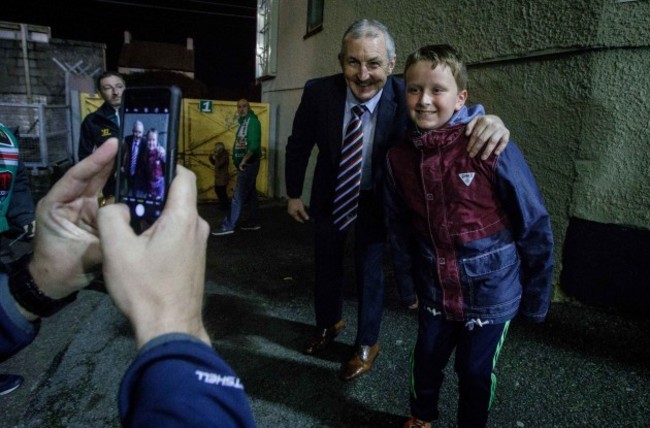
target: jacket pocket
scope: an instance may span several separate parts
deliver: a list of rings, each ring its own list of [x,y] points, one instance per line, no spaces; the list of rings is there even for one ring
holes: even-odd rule
[[[462,259],[462,267],[464,275],[469,287],[470,306],[476,308],[480,307],[498,309],[502,306],[507,306],[519,300],[522,290],[519,278],[520,263],[518,253],[515,244],[511,243],[495,250],[475,257]]]

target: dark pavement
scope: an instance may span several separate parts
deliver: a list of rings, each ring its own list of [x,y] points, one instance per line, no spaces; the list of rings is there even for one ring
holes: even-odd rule
[[[313,270],[311,225],[300,225],[287,216],[284,202],[266,201],[261,205],[262,229],[258,231],[239,231],[229,236],[209,238],[206,283],[205,319],[215,347],[230,363],[244,382],[259,427],[398,427],[408,414],[408,360],[417,330],[416,316],[399,306],[388,263],[386,307],[380,340],[381,350],[372,371],[348,383],[338,380],[339,367],[351,354],[356,328],[356,305],[354,289],[350,280],[344,308],[347,327],[333,345],[316,358],[303,355],[301,349],[313,323],[312,296]],[[555,427],[650,427],[650,318],[620,314],[614,311],[566,303],[554,303],[545,324],[529,325],[516,321],[512,324],[497,366],[498,385],[488,427],[546,428]],[[118,427],[116,396],[121,376],[136,353],[129,326],[104,293],[84,290],[76,303],[43,322],[41,333],[35,343],[0,366],[0,372],[22,373],[27,380],[15,393],[0,397],[0,427]],[[433,427],[454,427],[457,398],[456,377],[449,365],[440,403],[441,418]],[[202,205],[199,209],[214,228],[223,215],[214,205]]]

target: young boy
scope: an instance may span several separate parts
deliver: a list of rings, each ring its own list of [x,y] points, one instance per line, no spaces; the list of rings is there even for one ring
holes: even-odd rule
[[[164,174],[166,158],[165,149],[158,144],[158,132],[155,128],[151,128],[147,133],[147,140],[146,167],[148,182],[148,194],[152,197],[159,199],[164,198]]]
[[[530,170],[515,144],[510,143],[501,155],[482,160],[467,156],[464,125],[447,125],[454,113],[460,110],[467,99],[466,70],[457,53],[448,45],[425,46],[408,57],[405,67],[407,109],[415,127],[404,141],[394,146],[388,153],[387,219],[398,248],[413,248],[411,258],[419,299],[419,331],[412,359],[410,406],[412,416],[403,427],[431,427],[430,421],[438,418],[438,400],[444,369],[455,348],[455,368],[459,381],[458,427],[482,427],[486,425],[496,381],[493,371],[511,319],[518,313],[522,318],[535,322],[544,321],[552,292],[553,242],[549,216]]]

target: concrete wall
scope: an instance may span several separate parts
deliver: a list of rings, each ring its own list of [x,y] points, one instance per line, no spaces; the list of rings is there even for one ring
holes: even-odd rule
[[[470,66],[470,103],[482,103],[488,112],[500,115],[510,129],[512,138],[520,146],[537,178],[552,216],[557,245],[558,273],[564,236],[570,217],[647,229],[650,225],[650,111],[647,100],[650,89],[650,1],[580,0],[553,0],[542,2],[535,0],[413,0],[402,2],[387,0],[353,0],[325,2],[323,31],[304,40],[307,2],[279,0],[278,76],[262,83],[262,101],[277,107],[277,133],[273,146],[277,152],[276,178],[274,188],[276,196],[284,196],[284,148],[306,79],[340,72],[337,59],[342,33],[353,20],[363,17],[375,18],[385,23],[396,38],[398,57],[397,73],[401,73],[406,56],[417,47],[431,43],[451,43],[463,53]],[[308,177],[303,196],[308,201],[311,183]]]

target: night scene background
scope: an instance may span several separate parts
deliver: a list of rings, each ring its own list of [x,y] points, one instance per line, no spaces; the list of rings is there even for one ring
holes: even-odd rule
[[[237,99],[240,95],[259,102],[259,87],[255,81],[256,10],[257,0],[69,0],[63,1],[41,0],[6,1],[0,8],[0,21],[50,26],[53,38],[85,41],[106,44],[106,69],[117,70],[117,62],[124,39],[124,31],[130,31],[133,40],[170,43],[185,45],[188,37],[193,39],[195,55],[195,80],[200,81],[207,89],[205,96],[217,99]]]

